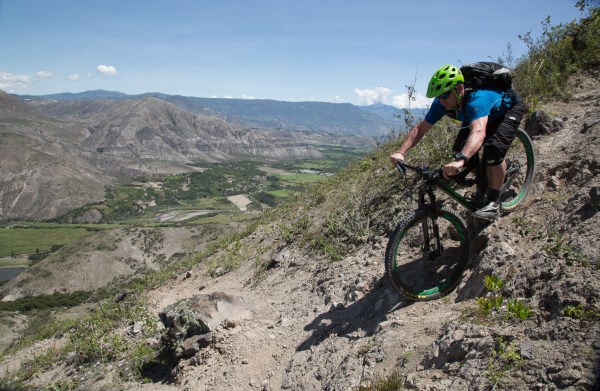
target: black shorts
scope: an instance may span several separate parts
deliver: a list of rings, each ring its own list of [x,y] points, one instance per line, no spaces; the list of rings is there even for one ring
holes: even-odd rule
[[[483,154],[482,159],[489,165],[496,165],[502,162],[514,139],[518,128],[526,109],[524,104],[519,99],[503,116],[492,122],[488,122],[486,129],[486,135],[483,144]],[[453,147],[453,151],[457,152],[461,151],[465,144],[470,132],[470,128],[468,124],[464,123],[457,136]]]

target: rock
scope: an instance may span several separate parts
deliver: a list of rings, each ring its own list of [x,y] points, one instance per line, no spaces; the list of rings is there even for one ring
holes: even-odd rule
[[[600,187],[598,186],[594,186],[592,187],[591,187],[589,192],[590,202],[591,205],[597,208],[600,208]]]
[[[520,348],[520,356],[526,359],[532,359],[533,357],[533,352],[534,342],[530,340],[526,340],[521,343]]]
[[[141,333],[143,326],[143,322],[139,321],[136,321],[133,326],[132,329],[132,333],[135,335]]]
[[[560,186],[560,182],[557,176],[552,176],[548,181],[548,186],[555,190],[559,188]]]
[[[527,120],[525,124],[525,131],[532,137],[536,136],[547,135],[552,133],[556,133],[564,127],[563,121],[559,119],[553,118],[545,112],[540,110],[533,113]]]
[[[72,365],[76,362],[77,358],[77,353],[74,351],[68,352],[64,360],[65,365]]]
[[[598,125],[600,123],[600,119],[598,118],[594,118],[590,119],[587,119],[584,123],[580,132],[582,133],[586,133],[590,131],[593,127]]]
[[[159,313],[159,317],[166,330],[162,337],[162,343],[167,353],[174,355],[176,359],[186,358],[192,356],[204,347],[211,345],[215,346],[215,336],[209,333],[220,327],[229,329],[237,326],[237,322],[242,319],[252,318],[253,314],[249,304],[242,299],[230,296],[222,292],[215,292],[209,295],[196,295],[167,307]]]
[[[159,317],[166,329],[166,333],[163,336],[162,340],[165,347],[171,353],[182,358],[185,352],[189,353],[190,348],[190,341],[184,342],[191,337],[207,333],[210,331],[206,318],[206,312],[202,306],[202,300],[197,297],[190,299],[186,299],[166,308],[159,313]]]
[[[121,292],[115,296],[115,302],[121,302],[125,300],[126,298],[131,292],[127,291],[123,291]]]

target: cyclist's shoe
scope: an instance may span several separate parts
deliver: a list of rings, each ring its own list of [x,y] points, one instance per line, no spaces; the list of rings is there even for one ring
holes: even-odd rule
[[[465,194],[464,198],[474,204],[477,208],[481,208],[486,205],[485,204],[485,200],[486,202],[485,196],[478,192],[469,192]]]
[[[479,218],[487,220],[494,220],[498,215],[500,211],[500,205],[495,202],[491,202],[474,212],[474,216],[475,216]]]

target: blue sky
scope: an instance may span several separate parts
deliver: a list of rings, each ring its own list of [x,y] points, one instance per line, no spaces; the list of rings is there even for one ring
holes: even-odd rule
[[[507,44],[511,42],[513,54],[518,57],[527,50],[517,36],[530,32],[535,38],[541,33],[541,21],[550,15],[552,24],[571,21],[581,17],[574,0],[449,1],[317,0],[288,1],[282,0],[101,0],[0,0],[0,89],[11,93],[35,95],[103,89],[133,94],[151,92],[189,96],[273,99],[291,101],[348,102],[361,105],[379,102],[400,106],[406,102],[406,85],[414,83],[420,97],[412,106],[422,106],[428,103],[424,98],[427,82],[435,70],[447,62],[459,65],[481,60],[496,59],[507,52]]]

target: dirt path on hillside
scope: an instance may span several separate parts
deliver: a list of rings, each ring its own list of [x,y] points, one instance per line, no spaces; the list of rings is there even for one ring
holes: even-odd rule
[[[410,360],[430,347],[444,322],[459,318],[462,306],[447,306],[457,296],[416,306],[402,301],[396,293],[391,291],[382,279],[384,247],[383,240],[372,249],[365,249],[344,262],[348,266],[342,269],[341,264],[323,267],[294,252],[282,251],[282,264],[255,287],[252,279],[238,277],[252,275],[254,266],[247,264],[234,274],[208,281],[199,276],[181,281],[152,293],[151,298],[157,311],[182,299],[198,294],[199,286],[203,286],[202,294],[226,292],[253,304],[253,318],[237,322],[234,318],[235,327],[227,329],[218,326],[217,332],[222,343],[218,349],[202,351],[202,365],[197,365],[196,360],[182,363],[182,372],[175,385],[128,385],[132,390],[221,389],[241,390],[248,389],[278,390],[285,388],[297,389],[297,384],[303,384],[305,389],[322,389],[319,381],[310,386],[314,373],[322,370],[328,372],[341,364],[357,368],[349,382],[357,387],[363,380],[372,378],[367,361],[381,362],[377,352],[370,352],[370,339],[381,338],[387,352],[394,352],[394,357],[385,357],[390,364],[401,361],[416,368],[416,363]],[[284,376],[290,370],[305,374],[300,378],[289,379]],[[330,355],[329,349],[335,350],[335,357]],[[386,331],[390,331],[390,339],[386,338]],[[395,335],[400,328],[402,337]]]

